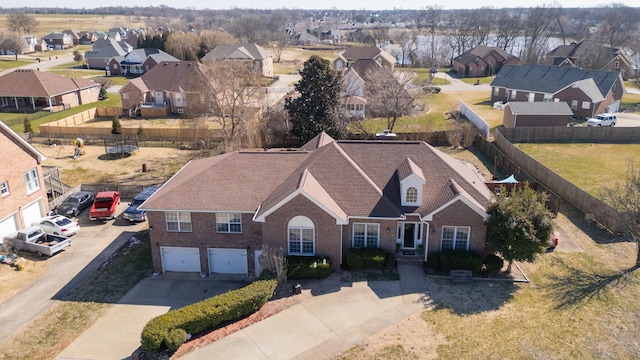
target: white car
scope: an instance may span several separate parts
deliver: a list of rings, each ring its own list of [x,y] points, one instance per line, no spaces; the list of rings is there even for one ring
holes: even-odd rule
[[[33,225],[39,226],[48,234],[67,236],[68,237],[74,235],[79,231],[80,227],[78,223],[64,216],[60,215],[55,215],[51,216],[48,216],[41,219],[37,222],[33,223]]]
[[[598,115],[594,118],[592,118],[588,119],[586,125],[592,127],[610,126],[612,127],[616,125],[617,119],[616,115],[607,113],[602,114]]]

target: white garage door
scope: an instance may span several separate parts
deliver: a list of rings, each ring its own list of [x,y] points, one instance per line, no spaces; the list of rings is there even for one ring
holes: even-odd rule
[[[161,255],[163,267],[163,272],[201,272],[200,263],[200,256],[198,248],[172,247],[161,247]]]
[[[39,200],[35,202],[26,206],[22,210],[22,215],[24,222],[25,227],[31,226],[32,223],[40,220],[43,216],[44,212],[41,209],[40,202]]]
[[[248,274],[247,252],[246,249],[213,249],[208,249],[210,273],[233,274]]]
[[[9,234],[18,230],[17,225],[16,217],[15,214],[4,219],[0,220],[0,239]]]
[[[618,112],[620,108],[621,99],[616,101],[610,104],[607,110],[607,112],[611,113]]]

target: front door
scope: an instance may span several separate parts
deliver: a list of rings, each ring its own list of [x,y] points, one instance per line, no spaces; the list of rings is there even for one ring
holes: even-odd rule
[[[402,248],[407,249],[415,249],[416,242],[417,228],[416,223],[407,223],[409,222],[403,224],[402,229]]]

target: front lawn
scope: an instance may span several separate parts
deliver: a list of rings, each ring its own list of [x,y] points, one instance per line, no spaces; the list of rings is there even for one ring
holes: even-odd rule
[[[623,111],[632,112],[636,113],[640,112],[640,94],[634,94],[628,93],[624,95],[623,96],[621,102],[620,110]]]
[[[406,68],[396,67],[397,70],[403,72],[412,72],[417,75],[412,79],[413,84],[421,85],[428,84],[431,73],[429,68]],[[431,84],[435,86],[442,85],[447,85],[450,83],[449,81],[439,77],[434,77]]]
[[[20,59],[16,61],[14,56],[9,57],[11,58],[7,57],[0,58],[0,71],[2,71],[19,67],[26,65],[33,64],[36,60],[32,61]]]
[[[473,84],[471,85],[478,83],[484,85],[488,85],[494,80],[495,76],[490,76],[492,77],[488,77],[468,78],[460,78],[461,81],[467,84]]]

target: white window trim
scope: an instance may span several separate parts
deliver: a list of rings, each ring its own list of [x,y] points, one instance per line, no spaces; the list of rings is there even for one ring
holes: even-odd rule
[[[315,227],[310,219],[306,217],[302,216],[297,216],[289,221],[287,228],[287,251],[288,255],[305,256],[314,256],[316,248],[315,243]],[[303,251],[304,247],[303,236],[303,230],[312,230],[312,241],[313,251],[310,253]],[[291,252],[291,239],[290,235],[292,230],[298,231],[299,236],[300,252]],[[294,223],[292,226],[292,222]]]
[[[581,104],[581,109],[585,110],[590,109],[591,105],[591,103],[587,101],[583,101]]]
[[[515,90],[511,90],[510,98],[513,100],[516,99],[517,95],[517,91]]]
[[[242,213],[230,213],[227,212],[223,213],[215,213],[216,221],[216,232],[219,233],[242,234]],[[240,231],[232,231],[231,229],[232,225],[240,224]],[[232,215],[237,215],[240,222],[232,222]],[[217,226],[222,224],[226,224],[227,230],[220,230],[219,226]],[[222,219],[226,217],[226,220]]]
[[[356,249],[355,242],[355,231],[356,225],[364,225],[364,248],[369,247],[378,248],[380,241],[380,224],[374,223],[354,223],[352,227],[352,242],[351,246]],[[376,228],[376,235],[375,246],[368,246],[369,231],[370,227],[371,229]]]
[[[192,232],[192,226],[190,214],[189,212],[169,211],[165,211],[165,223],[167,232]],[[176,218],[176,221],[169,221],[168,216],[170,214],[175,214]],[[177,223],[177,229],[169,229],[169,223]],[[183,226],[180,224],[188,224],[189,229],[183,229]]]
[[[9,195],[10,195],[10,190],[9,186],[8,181],[3,181],[5,182],[0,183],[0,189],[1,197],[5,197]]]
[[[33,168],[25,173],[24,176],[25,184],[27,191],[27,195],[28,195],[37,191],[40,189],[40,184],[39,182],[37,168]]]
[[[443,241],[444,229],[447,228],[453,228],[454,232],[454,236],[452,249],[456,249],[456,242],[458,241],[457,236],[458,232],[458,228],[466,228],[467,230],[467,234],[466,245],[465,250],[468,250],[471,236],[470,237],[471,229],[469,226],[443,226],[441,230],[440,243],[440,250],[443,250],[442,243],[443,245]]]
[[[419,192],[417,188],[413,186],[409,186],[411,187],[408,187],[405,193],[405,202],[409,204],[417,204],[418,202],[418,198]],[[412,189],[416,192],[411,195],[416,197],[414,199],[410,199],[409,196],[409,192]]]

